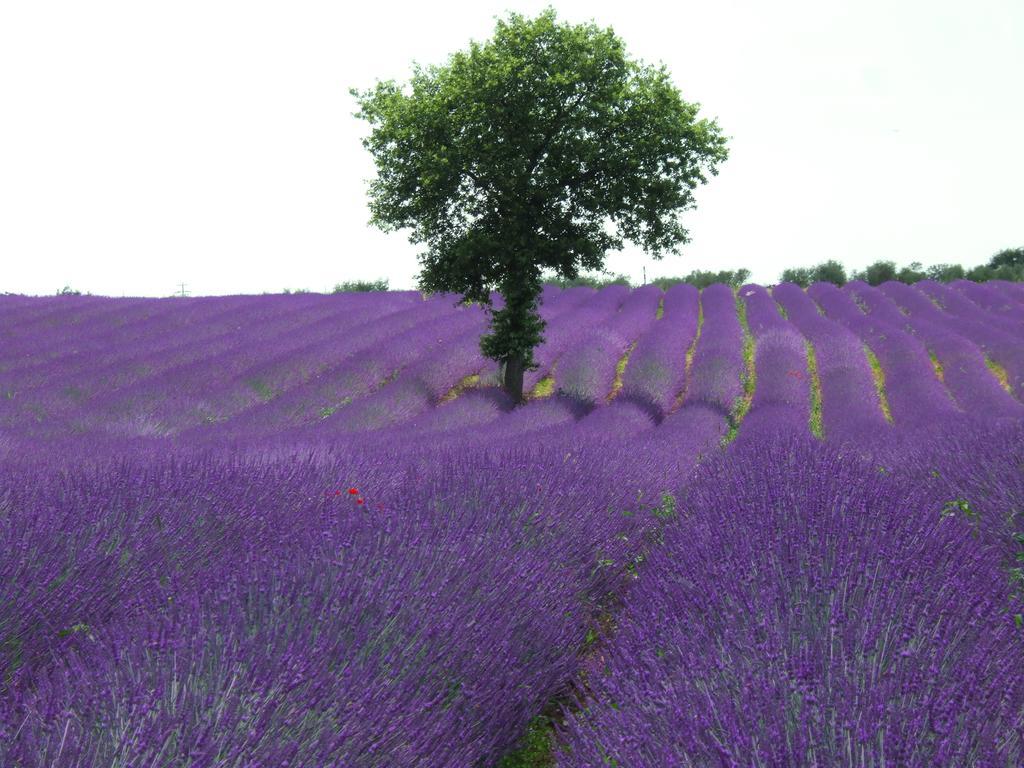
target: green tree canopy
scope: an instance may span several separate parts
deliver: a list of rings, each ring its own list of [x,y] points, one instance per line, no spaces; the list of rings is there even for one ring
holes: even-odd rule
[[[803,288],[808,287],[813,281],[813,268],[805,267],[796,267],[794,268],[788,268],[783,271],[780,280],[783,282],[793,283]]]
[[[915,261],[903,267],[898,271],[896,279],[907,284],[913,284],[928,277],[927,273],[920,262]]]
[[[872,286],[878,286],[885,282],[897,280],[898,274],[895,262],[887,260],[880,260],[871,264],[861,271],[855,272],[852,277],[853,280],[860,280],[866,282]]]
[[[1004,249],[992,256],[988,265],[994,268],[1003,267],[1012,267],[1024,269],[1024,247]]]
[[[847,280],[846,270],[843,265],[839,262],[835,260],[827,260],[814,267],[812,279],[813,282],[828,282],[838,286],[846,285]]]
[[[426,244],[418,286],[425,292],[461,292],[464,301],[478,301],[490,310],[490,290],[501,292],[506,306],[491,313],[491,333],[481,338],[482,353],[505,364],[505,388],[520,401],[523,370],[536,367],[532,350],[541,342],[544,324],[537,313],[542,269],[570,281],[582,270],[602,270],[605,253],[630,239],[658,259],[689,239],[677,213],[694,207],[693,190],[727,157],[726,142],[714,120],[697,119],[699,105],[684,101],[664,70],[632,62],[610,27],[558,24],[550,7],[532,21],[512,12],[507,21],[498,20],[493,39],[452,55],[445,66],[414,67],[410,94],[389,80],[366,92],[350,91],[361,106],[355,115],[374,126],[364,145],[374,157],[379,176],[370,183],[370,223],[388,232],[411,227],[410,242]]]
[[[683,277],[670,277],[656,278],[651,282],[664,290],[678,283],[685,283],[701,289],[717,283],[727,284],[734,287],[739,287],[747,281],[751,273],[748,269],[742,268],[735,270],[722,270],[718,271],[694,270]]]
[[[344,281],[335,285],[333,289],[332,293],[362,292],[370,292],[379,291],[384,292],[388,291],[389,285],[388,279],[384,278],[373,281],[362,280],[348,281]]]
[[[927,278],[933,280],[947,283],[959,279],[963,279],[965,275],[965,270],[963,266],[958,264],[949,264],[943,263],[930,266],[925,270]]]

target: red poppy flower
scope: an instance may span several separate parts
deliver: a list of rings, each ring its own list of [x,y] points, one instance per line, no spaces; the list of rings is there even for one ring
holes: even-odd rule
[[[358,494],[358,490],[353,487],[348,489],[348,493],[351,495],[355,495]]]
[[[361,498],[360,498],[356,500],[356,503],[360,505],[364,504],[364,500]]]

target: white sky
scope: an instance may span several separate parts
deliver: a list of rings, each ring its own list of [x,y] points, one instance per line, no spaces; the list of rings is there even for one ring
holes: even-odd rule
[[[340,280],[388,277],[392,288],[411,288],[419,266],[407,231],[386,234],[368,226],[367,183],[376,170],[360,140],[369,130],[347,88],[369,89],[378,80],[408,81],[413,64],[443,64],[451,53],[492,37],[496,16],[538,14],[548,2],[371,3],[180,0],[174,3],[25,0],[0,4],[0,292],[51,295],[64,285],[102,295],[165,296],[184,282],[192,296],[276,292],[285,288],[327,291]],[[774,283],[782,268],[837,258],[853,269],[878,259],[979,264],[1000,248],[1024,245],[1024,97],[1024,3],[1019,0],[845,0],[674,2],[638,0],[553,0],[560,21],[611,26],[632,58],[666,66],[684,99],[701,103],[703,116],[716,117],[730,141],[731,157],[696,195],[698,208],[681,216],[693,242],[658,262],[630,244],[607,257],[606,268],[638,279],[708,269],[749,267],[756,282]]]

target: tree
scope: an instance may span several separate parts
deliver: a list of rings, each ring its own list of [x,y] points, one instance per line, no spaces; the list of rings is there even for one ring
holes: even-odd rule
[[[902,267],[898,272],[896,279],[905,284],[912,284],[924,279],[928,276],[921,263],[914,261],[910,265]]]
[[[333,289],[332,293],[363,292],[373,292],[377,291],[386,292],[389,288],[389,280],[384,278],[373,281],[360,280],[352,281],[346,281],[336,284]]]
[[[982,265],[978,265],[968,270],[965,275],[965,279],[975,282],[985,282],[993,278],[993,268],[988,265],[984,264]]]
[[[555,285],[563,289],[572,287],[583,286],[591,287],[598,289],[613,285],[624,285],[632,288],[632,284],[627,276],[622,274],[604,276],[578,275],[576,278],[571,280],[556,276],[556,277],[543,280],[543,283]]]
[[[888,281],[895,281],[897,278],[897,272],[895,263],[891,261],[881,260],[868,266],[865,270],[854,273],[853,279],[866,282],[872,286],[877,286]]]
[[[965,271],[962,265],[956,264],[947,264],[943,263],[930,266],[925,270],[927,278],[935,281],[947,283],[965,277]]]
[[[989,262],[989,266],[995,268],[1006,266],[1020,269],[1024,269],[1024,247],[1004,249],[992,256]]]
[[[813,280],[814,274],[812,268],[800,267],[795,268],[788,268],[784,270],[779,281],[784,282],[793,283],[803,288],[808,287]]]
[[[693,270],[680,281],[692,285],[698,289],[702,289],[714,284],[721,283],[736,287],[743,285],[750,276],[750,270],[743,268],[736,270],[723,270],[716,272],[700,270]]]
[[[411,243],[427,243],[418,280],[420,291],[462,293],[462,301],[478,301],[491,314],[490,332],[480,340],[483,354],[504,364],[503,385],[516,403],[521,402],[523,371],[536,368],[532,350],[541,342],[544,324],[537,312],[544,268],[567,280],[576,280],[580,270],[602,270],[607,249],[621,249],[625,237],[659,258],[689,239],[674,213],[694,207],[693,190],[727,157],[726,142],[714,120],[697,119],[699,105],[684,102],[662,65],[656,69],[627,59],[623,44],[609,27],[557,24],[550,6],[534,20],[515,14],[497,22],[493,39],[450,56],[446,66],[414,67],[409,96],[391,80],[363,93],[350,89],[361,109],[353,114],[374,126],[363,144],[374,156],[379,176],[370,183],[370,224],[387,231],[412,227]],[[494,312],[490,304],[491,289],[504,296],[504,308]]]
[[[812,282],[827,282],[839,286],[845,285],[847,281],[847,275],[844,266],[839,262],[835,260],[827,260],[814,267],[812,271]]]

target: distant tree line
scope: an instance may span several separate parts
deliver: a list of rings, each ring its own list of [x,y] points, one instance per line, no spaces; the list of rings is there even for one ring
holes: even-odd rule
[[[380,279],[373,281],[346,281],[335,285],[333,289],[332,293],[362,292],[385,291],[389,291],[389,281],[386,279]]]
[[[346,281],[336,284],[330,292],[334,294],[356,292],[385,292],[389,290],[389,281],[385,278],[371,281],[364,280]],[[284,288],[281,293],[288,295],[291,294],[307,294],[312,292],[307,289],[294,289]]]
[[[812,267],[787,268],[781,273],[780,282],[791,282],[804,287],[816,282],[828,282],[840,286],[855,279],[876,286],[891,280],[910,284],[925,279],[946,282],[961,279],[977,282],[992,280],[1024,282],[1024,246],[1004,249],[992,256],[987,263],[969,269],[957,264],[938,264],[926,267],[916,261],[902,267],[890,260],[879,260],[860,270],[849,273],[841,263],[835,260],[828,260]],[[708,271],[695,270],[682,277],[658,277],[649,282],[665,290],[675,284],[686,283],[701,289],[713,284],[722,283],[737,287],[747,282],[751,274],[750,270],[742,268],[733,270]],[[579,275],[571,280],[557,276],[547,278],[542,282],[564,288],[586,286],[599,289],[612,285],[634,286],[627,275],[621,274],[600,273],[596,275]],[[335,285],[331,293],[389,291],[389,279],[383,278],[376,280],[345,281]],[[65,285],[56,295],[81,295],[82,292]],[[304,289],[286,289],[282,293],[310,293]]]
[[[711,271],[694,270],[684,277],[664,277],[652,279],[651,283],[665,289],[680,283],[688,283],[700,289],[716,283],[724,283],[737,287],[745,283],[751,274],[750,270],[744,269],[733,270]],[[581,275],[571,280],[556,278],[545,279],[545,283],[565,288],[580,286],[587,286],[599,289],[612,285],[622,285],[631,286],[632,284],[627,276],[618,273],[618,275],[592,276]]]
[[[859,280],[875,286],[891,280],[910,284],[925,279],[947,282],[959,279],[982,282],[995,279],[1024,283],[1024,247],[1001,250],[991,257],[987,263],[969,269],[957,264],[938,264],[927,267],[916,261],[899,268],[894,261],[879,260],[863,269],[849,273],[841,263],[835,260],[828,260],[812,267],[785,268],[779,282],[791,282],[804,287],[816,282],[827,282],[841,286],[852,280]],[[719,282],[738,287],[746,282],[750,276],[750,270],[741,268],[736,270],[708,271],[696,270],[683,277],[664,277],[652,279],[651,283],[665,289],[680,283],[688,283],[700,289]],[[572,280],[549,278],[544,282],[561,287],[588,286],[599,289],[611,285],[632,285],[627,275],[581,275]]]
[[[1024,282],[1024,247],[1001,250],[992,256],[987,263],[968,269],[958,264],[938,264],[927,267],[916,261],[899,268],[894,261],[878,260],[862,270],[853,272],[849,277],[843,265],[834,260],[828,260],[816,266],[786,269],[781,276],[781,282],[791,282],[805,287],[815,282],[829,282],[840,286],[852,280],[859,280],[874,286],[890,281],[897,281],[909,284],[926,279],[944,282],[962,279],[978,282],[997,280]]]

